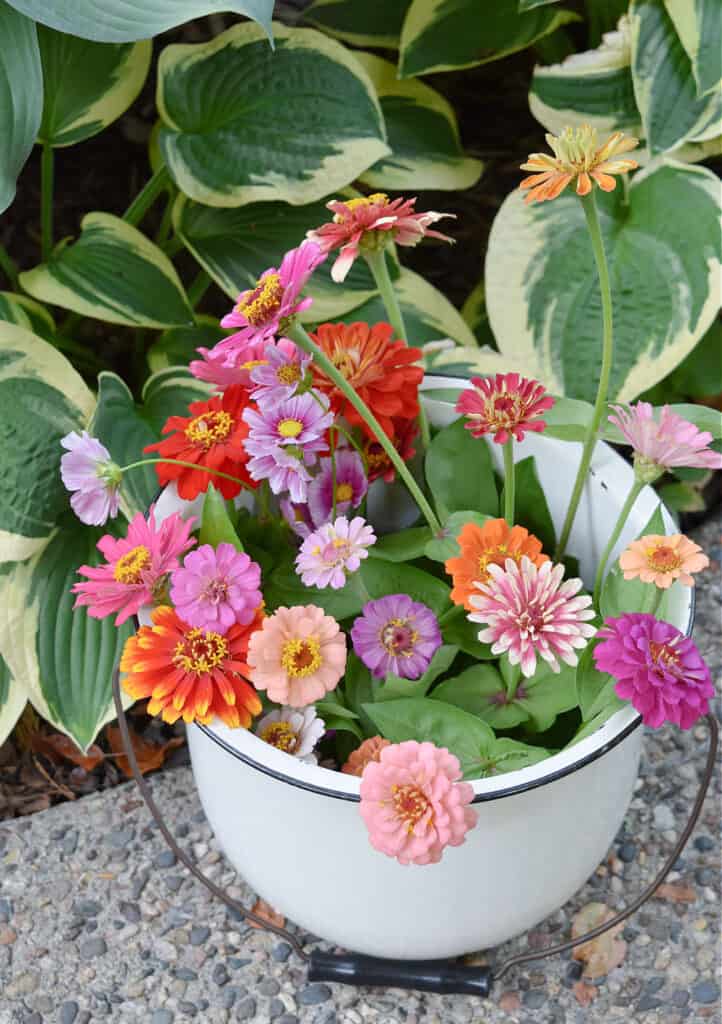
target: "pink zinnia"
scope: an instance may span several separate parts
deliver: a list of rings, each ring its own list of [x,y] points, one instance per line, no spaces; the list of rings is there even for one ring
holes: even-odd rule
[[[487,628],[478,632],[479,641],[492,644],[492,654],[508,653],[511,665],[520,664],[523,675],[528,678],[535,673],[538,655],[548,663],[554,672],[560,672],[557,656],[568,665],[576,665],[578,661],[574,648],[584,648],[596,629],[585,621],[595,618],[591,597],[587,595],[576,596],[583,582],[576,578],[562,582],[565,567],[548,561],[537,567],[528,557],[523,556],[519,565],[512,559],[507,559],[504,568],[492,563],[486,567],[490,577],[485,583],[476,583],[480,593],[469,595],[469,602],[475,610],[467,616],[472,622],[487,623]]]
[[[668,623],[644,613],[628,613],[616,618],[607,618],[599,634],[601,641],[594,649],[593,656],[598,670],[612,675],[616,680],[615,692],[622,699],[630,701],[647,725],[658,729],[666,720],[687,730],[703,715],[709,711],[709,700],[715,693],[709,669],[692,640]]]
[[[88,582],[78,582],[71,589],[77,596],[74,607],[87,606],[89,615],[95,618],[102,618],[117,612],[115,626],[120,626],[143,606],[158,602],[165,594],[168,574],[178,567],[180,557],[194,545],[195,541],[189,535],[195,521],[194,516],[184,521],[178,512],[166,517],[157,528],[152,505],[146,520],[140,512],[130,521],[126,538],[118,539],[106,534],[96,545],[108,562],[99,566],[81,566],[77,571],[88,578]]]
[[[263,340],[246,340],[237,335],[231,335],[212,349],[202,348],[197,349],[203,359],[191,361],[189,368],[191,373],[199,379],[215,385],[214,390],[222,393],[231,386],[238,384],[246,388],[251,385],[251,372],[265,361],[265,350],[267,343]],[[229,347],[234,338],[239,338],[240,344],[236,347]],[[221,343],[227,347],[220,348]]]
[[[355,517],[350,521],[344,516],[340,516],[332,523],[325,524],[305,539],[296,560],[296,568],[305,586],[329,587],[340,590],[346,583],[346,574],[358,570],[362,559],[368,557],[368,548],[377,541],[373,530],[362,517]]]
[[[489,433],[493,433],[493,440],[500,444],[506,443],[512,435],[519,441],[523,441],[526,431],[542,432],[545,428],[545,422],[537,417],[554,405],[554,399],[546,393],[542,384],[535,380],[522,377],[517,373],[506,373],[487,378],[472,378],[473,389],[464,390],[456,403],[456,411],[465,415],[469,421],[465,427],[477,438]]]
[[[329,458],[321,458],[318,473],[308,487],[308,506],[315,525],[319,526],[327,522],[333,514],[334,502],[334,481],[335,483],[336,513],[342,515],[359,506],[368,491],[368,482],[362,459],[358,452],[348,449],[337,449],[333,460]]]
[[[333,220],[307,232],[307,238],[318,244],[324,254],[336,249],[341,249],[331,271],[332,280],[342,282],[359,254],[359,248],[369,241],[363,237],[372,232],[382,232],[381,236],[372,236],[375,243],[368,248],[378,248],[377,239],[389,239],[402,246],[414,246],[426,236],[453,243],[451,238],[428,228],[433,223],[454,214],[443,214],[432,211],[421,213],[414,213],[416,197],[409,199],[398,198],[391,201],[383,192],[368,196],[345,200],[332,200],[325,205],[335,214]]]
[[[618,560],[626,581],[639,578],[645,583],[652,583],[661,589],[668,589],[677,578],[684,585],[692,587],[695,582],[692,574],[703,570],[709,566],[709,560],[700,547],[684,535],[647,535],[630,543]]]
[[[298,708],[313,703],[335,688],[345,671],[347,653],[345,636],[334,618],[326,615],[321,608],[314,605],[278,608],[273,615],[264,619],[261,628],[253,633],[249,642],[247,660],[251,670],[249,678],[257,689],[266,691],[269,699],[273,702]]]
[[[634,448],[634,463],[637,477],[646,482],[651,482],[667,470],[676,467],[715,469],[722,469],[722,455],[708,448],[714,437],[708,431],[699,431],[695,425],[675,413],[666,405],[662,408],[659,421],[655,421],[651,403],[640,401],[626,408],[614,405],[615,415],[609,415],[609,420],[618,427],[625,439]]]
[[[122,475],[120,468],[111,460],[110,453],[100,441],[83,431],[81,435],[73,431],[60,440],[61,446],[67,450],[60,460],[61,479],[67,490],[73,492],[70,503],[78,518],[87,525],[104,525],[109,518],[116,518],[120,503],[119,491]]]
[[[271,408],[292,397],[297,393],[299,387],[303,382],[312,357],[304,354],[290,339],[280,338],[275,345],[268,343],[265,348],[264,360],[251,370],[250,377],[253,386],[251,397],[264,408]]]
[[[433,743],[410,740],[397,744],[392,744],[381,750],[378,761],[371,761],[364,767],[360,791],[360,813],[368,829],[371,845],[377,850],[398,860],[401,865],[438,863],[446,846],[460,846],[465,840],[466,833],[477,824],[477,813],[469,806],[474,796],[472,784],[461,781],[462,775],[458,759],[445,748],[438,748]]]
[[[174,570],[171,579],[171,599],[180,618],[191,626],[223,635],[236,623],[247,625],[252,621],[263,601],[260,589],[261,569],[247,554],[238,551],[231,543],[220,542],[215,549],[210,544],[204,544],[185,558],[183,566]]]

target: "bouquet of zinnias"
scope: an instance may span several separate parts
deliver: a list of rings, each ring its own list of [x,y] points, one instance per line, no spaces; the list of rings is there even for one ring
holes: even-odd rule
[[[161,486],[174,494],[179,511],[160,517],[155,506],[98,542],[105,564],[80,567],[75,602],[93,616],[140,620],[119,662],[123,688],[167,722],[213,722],[248,730],[292,758],[362,777],[360,809],[374,847],[406,864],[437,862],[446,845],[459,845],[475,822],[468,779],[534,764],[587,734],[629,700],[652,727],[669,721],[688,729],[707,709],[712,687],[708,670],[692,641],[664,620],[664,601],[671,584],[689,586],[709,561],[697,545],[681,535],[665,536],[660,512],[606,575],[607,560],[643,487],[672,466],[720,468],[722,457],[709,447],[712,438],[666,408],[656,415],[648,404],[615,408],[610,418],[633,451],[635,481],[601,559],[593,593],[586,593],[565,550],[599,432],[612,358],[611,298],[591,183],[608,190],[633,161],[613,158],[632,146],[618,134],[601,147],[586,129],[551,140],[555,154],[530,157],[529,200],[550,200],[572,182],[584,203],[598,265],[605,320],[600,389],[561,534],[555,538],[532,461],[520,486],[514,447],[528,433],[542,433],[554,400],[539,382],[512,373],[473,379],[457,400],[458,421],[433,433],[419,400],[424,352],[410,345],[386,262],[388,243],[413,246],[431,231],[440,214],[414,212],[415,201],[377,195],[329,204],[334,216],[241,295],[221,325],[234,331],[190,365],[192,374],[209,384],[208,398],[167,419],[163,440],[146,448],[150,458],[119,468],[99,441],[85,434],[63,438],[62,475],[78,517],[95,526],[118,516],[124,473],[152,461]],[[301,296],[310,277],[333,249],[339,251],[331,276],[341,281],[356,258],[366,258],[386,307],[389,323],[326,323],[307,334],[297,317],[312,301]],[[384,507],[408,501],[410,495],[416,507],[404,529],[390,530]],[[478,505],[465,508],[450,497],[465,474],[477,486]],[[598,695],[591,716],[580,711],[581,684]],[[505,474],[500,482],[489,456],[498,445]]]

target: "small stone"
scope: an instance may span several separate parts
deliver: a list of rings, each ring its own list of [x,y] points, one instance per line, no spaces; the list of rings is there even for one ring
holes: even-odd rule
[[[206,942],[210,935],[210,927],[196,925],[191,928],[189,941],[192,946],[199,946]]]
[[[670,998],[670,1002],[674,1007],[682,1008],[686,1006],[690,999],[690,993],[683,989],[677,989],[672,994]]]
[[[177,967],[174,971],[174,976],[179,979],[185,981],[193,981],[197,980],[198,976],[197,972],[189,968],[183,967]]]
[[[278,1018],[277,1024],[299,1024],[299,1020],[297,1016],[291,1013],[288,1013]],[[407,1018],[407,1024],[410,1019],[411,1018]]]
[[[700,868],[695,873],[695,879],[698,884],[702,886],[713,886],[717,877],[717,873],[711,868]]]
[[[162,1008],[164,1009],[159,1009],[154,1012],[151,1018],[150,1024],[171,1024],[174,1020],[174,1014],[171,1010]]]
[[[89,1011],[80,1011],[75,1024],[90,1024],[91,1020],[91,1015]]]
[[[225,988],[221,995],[221,1006],[226,1009],[231,1009],[240,995],[239,990],[236,986],[230,986]]]
[[[98,902],[93,900],[82,899],[76,901],[73,905],[73,909],[76,914],[82,918],[95,917],[101,912],[102,907]]]
[[[220,987],[224,986],[230,981],[230,977],[224,964],[217,964],[213,969],[212,976],[212,980]]]
[[[249,958],[228,957],[228,964],[234,969],[239,969],[247,965],[253,961]]]
[[[291,947],[288,943],[282,942],[273,948],[272,955],[273,960],[280,963],[285,963],[288,959],[292,951]]]
[[[254,998],[249,996],[237,1005],[235,1015],[237,1020],[251,1020],[256,1014],[256,1001]]]
[[[134,878],[131,893],[133,899],[138,900],[146,886],[150,876],[149,870],[144,869]]]
[[[567,966],[565,974],[566,981],[570,984],[573,984],[581,979],[583,971],[583,964],[578,961],[571,961]]]
[[[17,938],[17,933],[13,928],[7,925],[0,925],[0,946],[8,946],[14,944]]]
[[[165,884],[171,892],[177,892],[181,887],[184,880],[182,876],[176,875],[165,877]]]
[[[269,1015],[271,1019],[276,1019],[284,1013],[286,1008],[284,1003],[280,1000],[274,997],[269,1006]]]
[[[161,939],[154,942],[154,950],[155,954],[159,959],[170,962],[178,959],[178,951],[175,945],[167,940]]]
[[[649,979],[645,986],[645,991],[648,993],[654,993],[659,991],[664,985],[665,981],[664,977],[656,976]]]
[[[175,854],[170,850],[165,850],[157,854],[153,860],[153,866],[160,868],[167,868],[175,866],[177,862]]]
[[[675,830],[676,825],[676,820],[672,809],[666,804],[660,804],[655,805],[653,816],[655,829],[662,832]]]
[[[523,1005],[530,1009],[541,1009],[547,999],[546,994],[543,990],[536,989],[532,989],[524,993],[522,1000]]]
[[[110,833],[109,839],[110,845],[116,849],[120,849],[124,847],[134,839],[134,831],[131,829],[116,829]]]
[[[198,1012],[198,1007],[192,1002],[183,1000],[179,1002],[178,1007],[180,1011],[190,1016],[195,1016]]]
[[[298,993],[298,1001],[303,1005],[315,1005],[325,1002],[330,999],[332,994],[328,986],[322,983],[314,983],[307,986]]]
[[[61,846],[62,851],[65,856],[72,856],[76,851],[78,843],[78,832],[75,830],[70,830],[65,835],[62,841]]]
[[[5,923],[10,922],[12,915],[12,906],[9,900],[5,898],[0,898],[0,922]]]
[[[280,990],[280,985],[274,978],[266,978],[259,984],[258,989],[259,993],[266,996],[276,996]]]
[[[619,847],[618,854],[620,860],[625,863],[630,863],[634,861],[637,855],[637,847],[636,843],[630,841],[626,841]]]
[[[720,987],[715,983],[709,980],[705,980],[695,984],[691,990],[691,996],[694,1001],[704,1004],[712,1004],[718,1002],[720,995]]]
[[[33,1012],[23,1018],[23,1024],[43,1024],[43,1019],[40,1013]]]
[[[521,1006],[521,1001],[518,993],[511,991],[507,991],[501,994],[499,1001],[499,1007],[506,1013],[515,1013]]]
[[[126,901],[122,901],[119,905],[119,910],[127,922],[133,924],[141,922],[141,915],[139,907],[134,903]]]
[[[73,1024],[76,1020],[79,1009],[77,1002],[71,1001],[67,1001],[62,1004],[60,1008],[60,1015],[59,1020],[60,1024]]]
[[[100,937],[95,937],[84,940],[80,944],[80,954],[82,958],[88,960],[104,955],[107,951],[107,945],[104,939]]]
[[[654,995],[644,993],[636,1005],[637,1012],[645,1012],[660,1007],[662,1004],[660,1000],[654,997]]]
[[[715,845],[714,841],[710,837],[702,835],[695,838],[694,845],[696,849],[702,852],[708,852],[714,849]]]

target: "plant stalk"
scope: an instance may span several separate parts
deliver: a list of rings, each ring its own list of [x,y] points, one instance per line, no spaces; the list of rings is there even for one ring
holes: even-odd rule
[[[53,246],[53,204],[54,182],[54,152],[52,146],[47,143],[43,143],[41,161],[41,253],[43,262],[47,262],[52,252]]]
[[[0,269],[4,272],[8,279],[13,290],[17,289],[18,283],[18,268],[13,259],[12,259],[4,246],[0,243]]]
[[[169,458],[149,458],[136,461],[120,468],[120,472],[123,474],[130,470],[148,465],[159,464],[159,463],[177,465],[196,470],[201,470],[208,473],[228,480],[240,485],[243,489],[252,490],[246,482],[238,478],[213,468],[186,461]]]
[[[504,472],[504,517],[507,523],[511,528],[514,524],[515,506],[515,474],[513,448],[514,444],[514,440],[511,435],[503,446]]]
[[[197,275],[187,290],[187,295],[190,306],[194,311],[201,300],[212,283],[212,279],[204,269],[200,269]]]
[[[123,215],[123,221],[135,227],[140,223],[150,207],[161,193],[170,184],[170,178],[167,169],[163,164],[151,177],[135,198]]]
[[[634,505],[645,484],[636,479],[630,490],[605,548],[600,558],[595,579],[593,600],[595,608],[599,609],[599,603],[607,562]]]

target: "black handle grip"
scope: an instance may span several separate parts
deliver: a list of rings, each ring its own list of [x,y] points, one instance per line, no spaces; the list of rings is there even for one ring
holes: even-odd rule
[[[465,965],[446,960],[390,960],[353,954],[335,955],[314,949],[311,953],[308,974],[309,981],[324,981],[349,985],[392,987],[432,992],[440,994],[456,994],[473,995],[484,998],[488,997],[492,983],[491,967]]]

